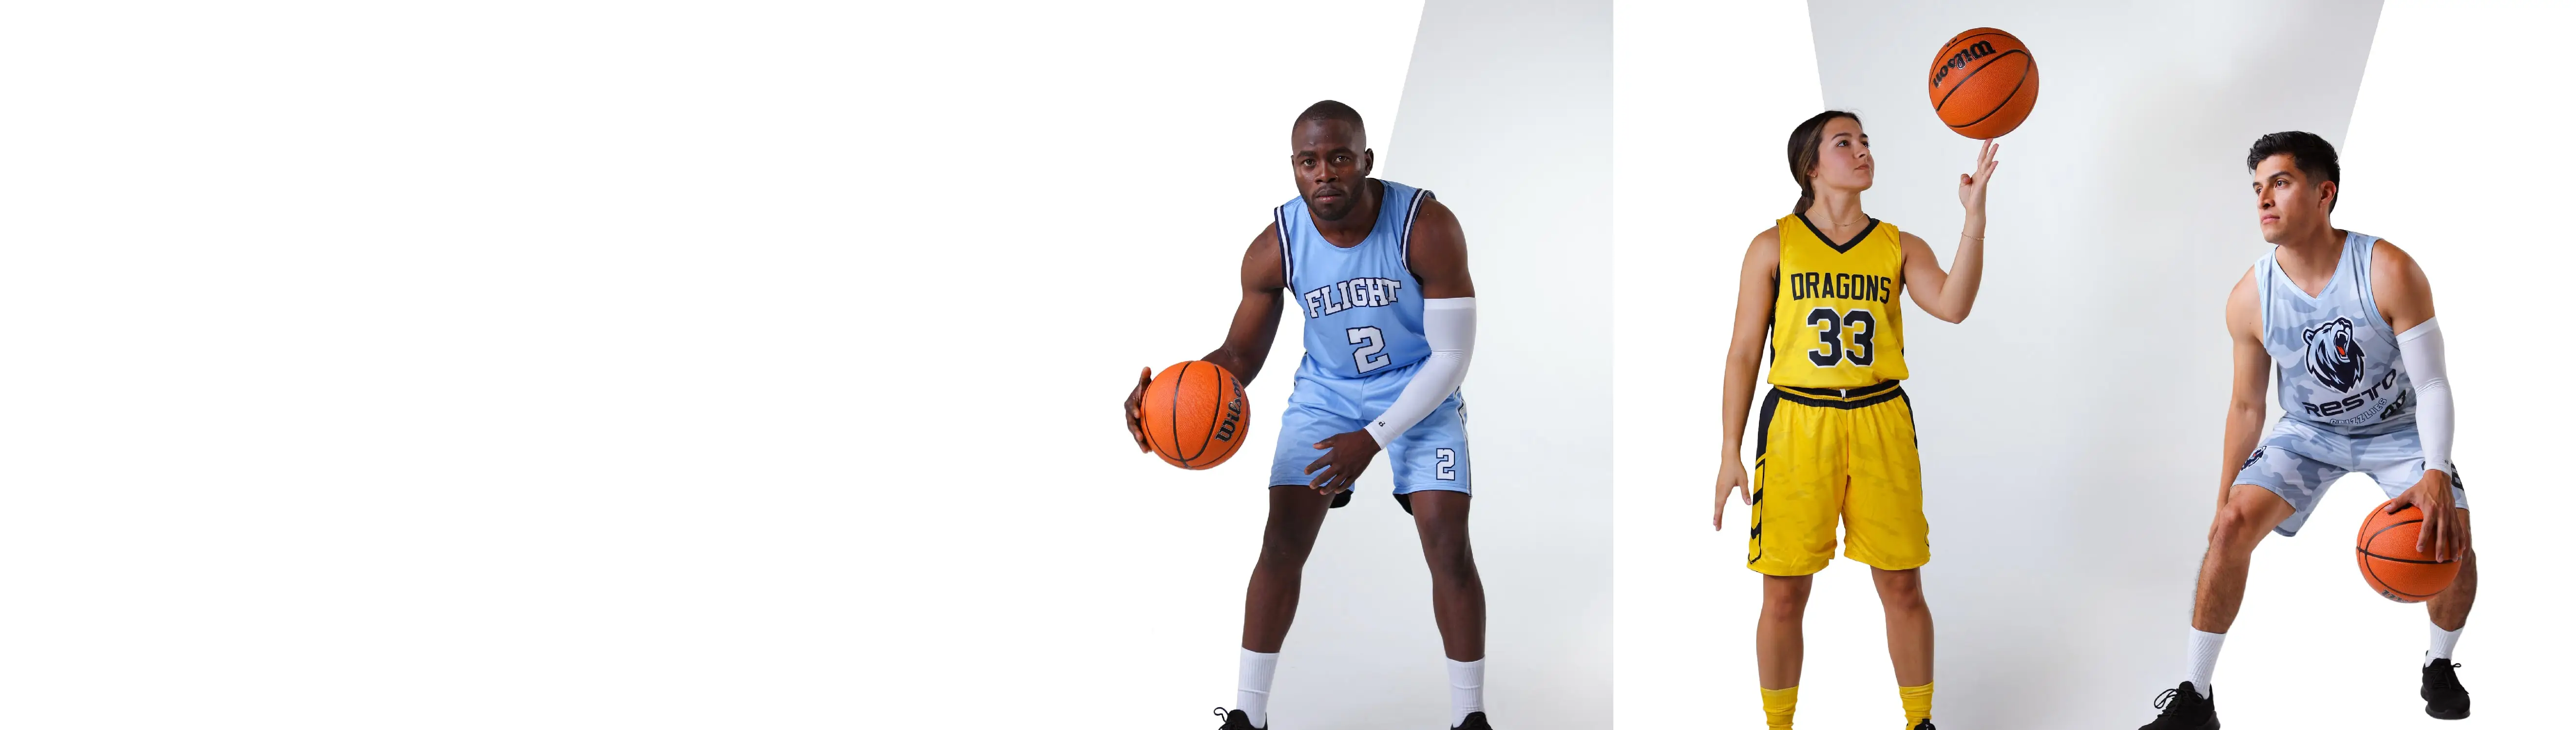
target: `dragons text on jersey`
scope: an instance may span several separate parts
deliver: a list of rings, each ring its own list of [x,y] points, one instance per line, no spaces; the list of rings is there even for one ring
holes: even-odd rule
[[[1773,360],[1769,383],[1804,388],[1854,388],[1906,377],[1899,305],[1895,302],[1902,283],[1902,249],[1896,227],[1876,220],[1849,242],[1833,243],[1804,216],[1794,214],[1778,220],[1780,260],[1772,325]]]

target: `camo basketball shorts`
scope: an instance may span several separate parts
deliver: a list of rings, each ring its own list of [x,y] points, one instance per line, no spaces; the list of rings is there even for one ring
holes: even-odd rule
[[[2424,458],[2420,436],[2411,424],[2387,434],[2355,436],[2336,433],[2295,418],[2282,418],[2239,470],[2233,483],[2257,485],[2285,499],[2296,512],[2274,528],[2281,536],[2294,536],[2306,521],[2329,486],[2348,473],[2367,473],[2391,499],[2417,484],[2424,474]],[[2464,509],[2470,506],[2455,463],[2450,482],[2455,506]]]

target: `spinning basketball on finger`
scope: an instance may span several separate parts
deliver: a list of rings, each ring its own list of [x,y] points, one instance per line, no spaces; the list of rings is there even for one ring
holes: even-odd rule
[[[2217,657],[2246,591],[2253,548],[2269,533],[2297,535],[2332,482],[2350,473],[2366,473],[2391,497],[2366,517],[2356,542],[2356,560],[2371,589],[2394,601],[2427,603],[2431,642],[2422,659],[2419,697],[2432,718],[2461,719],[2469,715],[2469,698],[2449,660],[2476,595],[2477,575],[2464,482],[2450,460],[2453,410],[2440,331],[2426,274],[2406,252],[2387,240],[2334,227],[2330,216],[2340,198],[2340,165],[2335,147],[2315,134],[2293,131],[2265,135],[2254,142],[2246,158],[2259,230],[2274,247],[2237,282],[2226,303],[2226,326],[2233,342],[2233,393],[2225,424],[2217,505],[2195,594],[2185,678],[2156,700],[2160,713],[2147,730],[2213,730],[2219,727],[2211,684]],[[2266,386],[2276,384],[2283,415],[2263,434]]]
[[[1747,566],[1764,577],[1756,644],[1761,696],[1769,728],[1791,728],[1803,658],[1803,616],[1813,577],[1832,559],[1837,521],[1844,528],[1844,556],[1869,566],[1885,612],[1888,643],[1907,729],[1932,730],[1934,632],[1918,569],[1931,560],[1911,402],[1899,382],[1907,376],[1901,296],[1938,320],[1955,323],[1968,317],[1980,285],[1987,216],[1987,188],[1997,167],[1995,138],[2015,129],[2031,111],[2038,87],[2036,67],[2017,39],[1998,30],[1978,29],[1956,36],[1935,56],[1929,80],[1934,111],[1951,130],[1983,142],[1973,168],[1958,177],[1957,195],[1965,218],[1946,272],[1928,242],[1865,213],[1860,195],[1874,182],[1875,159],[1859,116],[1842,110],[1817,113],[1790,133],[1786,153],[1801,195],[1789,214],[1753,238],[1745,254],[1723,385],[1721,462],[1713,524],[1722,530],[1730,494],[1749,505]],[[1768,349],[1770,390],[1761,402],[1749,475],[1740,458],[1757,374]]]
[[[1383,455],[1393,475],[1395,501],[1413,517],[1433,579],[1433,612],[1447,657],[1453,730],[1490,730],[1483,707],[1484,595],[1467,534],[1472,479],[1461,391],[1476,330],[1476,303],[1460,221],[1427,190],[1369,177],[1374,161],[1360,114],[1340,102],[1322,101],[1307,108],[1293,123],[1289,161],[1300,195],[1273,210],[1271,223],[1247,247],[1239,273],[1242,296],[1223,344],[1202,359],[1143,374],[1124,404],[1127,425],[1140,448],[1182,468],[1203,469],[1223,461],[1247,435],[1241,387],[1259,375],[1277,331],[1283,306],[1303,320],[1304,345],[1267,478],[1268,520],[1245,599],[1236,709],[1217,711],[1223,730],[1265,730],[1272,726],[1268,700],[1282,645],[1296,611],[1303,567],[1329,510],[1349,505],[1357,479]]]

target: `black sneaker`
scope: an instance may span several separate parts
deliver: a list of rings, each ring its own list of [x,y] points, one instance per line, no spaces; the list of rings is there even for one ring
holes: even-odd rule
[[[1484,712],[1479,711],[1469,713],[1462,723],[1451,730],[1492,730]]]
[[[2162,711],[2154,721],[2141,727],[2140,730],[2219,730],[2220,724],[2214,713],[2214,697],[2203,697],[2187,679],[2174,689],[2163,691],[2154,703]]]
[[[2423,668],[2420,697],[2426,701],[2425,712],[2436,719],[2455,720],[2467,718],[2470,713],[2470,695],[2461,684],[2455,670],[2459,665],[2444,659],[2439,659]]]
[[[1911,730],[1937,730],[1929,718],[1925,718],[1912,727]]]
[[[1218,730],[1264,730],[1252,724],[1246,712],[1241,710],[1229,711],[1221,707],[1215,707],[1213,713],[1223,719],[1223,723]]]

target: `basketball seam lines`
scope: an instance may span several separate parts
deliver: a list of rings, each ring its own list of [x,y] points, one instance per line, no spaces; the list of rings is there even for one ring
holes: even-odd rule
[[[2366,561],[2362,561],[2362,568],[2370,582],[2379,586],[2384,593],[2408,596],[2416,595],[2400,591],[2388,585],[2386,581],[2377,576],[2376,572]]]
[[[2401,558],[2373,553],[2365,549],[2356,547],[2356,551],[2365,556],[2382,560],[2393,562],[2424,565],[2445,565],[2454,563],[2457,561],[2442,561],[2420,560]]]
[[[2001,52],[1987,58],[1974,69],[1961,76],[1939,100],[1935,102],[1936,113],[1945,106],[1948,99],[1960,88],[1966,85],[1969,80],[2000,58],[2016,53],[2027,55],[2026,49],[2016,49],[2012,51]],[[1942,55],[1947,55],[1949,49],[1945,48]]]
[[[1182,364],[1182,370],[1175,375],[1171,408],[1172,415],[1171,420],[1173,424],[1174,452],[1178,454],[1178,438],[1180,434],[1177,423],[1177,414],[1181,389],[1187,378],[1187,371],[1194,362]],[[1181,459],[1185,468],[1192,468],[1190,464],[1198,454]],[[1205,450],[1205,444],[1204,439],[1199,453],[1203,454]]]
[[[1945,106],[1948,99],[1960,88],[1965,86],[1974,76],[1991,67],[2005,57],[2017,54],[2030,57],[2026,50],[2016,49],[1997,54],[1970,72],[1948,91],[1936,105],[1936,113]],[[2001,104],[1976,121],[1981,121],[1996,111],[2009,105],[2009,101],[2027,78],[2031,69],[2035,67],[2035,58],[2027,63],[2022,80],[2017,80],[2013,94],[2007,95],[2005,104]],[[1949,125],[1954,128],[1976,124],[1972,121],[1966,125]]]
[[[2012,91],[2008,93],[2004,102],[1980,117],[1964,125],[1957,125],[1952,128],[1963,128],[1981,123],[1993,115],[2012,105],[2012,99],[2017,97],[2019,91],[2027,81],[2035,69],[2035,64],[2026,67],[2022,76],[2018,79]]]
[[[2361,561],[2363,569],[2369,581],[2379,586],[2385,593],[2411,597],[2429,597],[2436,594],[2416,594],[2398,590],[2391,586],[2376,574],[2376,570],[2366,561]],[[2369,555],[2373,557],[2379,557],[2366,552],[2362,551],[2362,555]]]
[[[1212,446],[1214,430],[1220,423],[1221,414],[1228,401],[1224,396],[1230,373],[1226,373],[1220,366],[1219,381],[1219,398],[1212,399],[1211,416],[1211,433],[1203,439],[1199,456],[1206,456],[1208,449]]]

